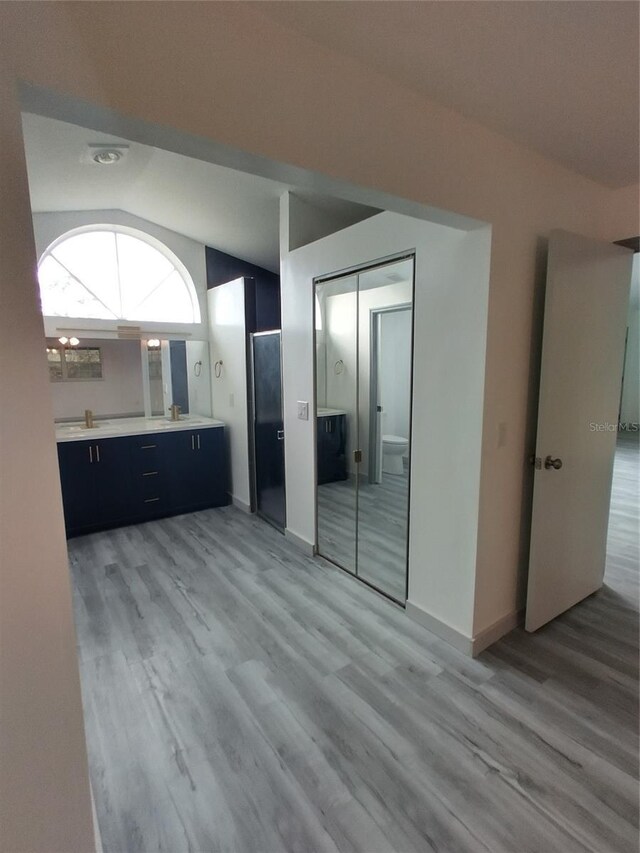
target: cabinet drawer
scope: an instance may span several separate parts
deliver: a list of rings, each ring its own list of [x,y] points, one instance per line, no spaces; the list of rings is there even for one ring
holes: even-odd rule
[[[145,519],[163,516],[170,512],[172,508],[168,499],[166,492],[162,492],[154,494],[149,492],[146,496],[142,493],[139,494],[135,503],[133,511],[133,520]]]
[[[165,495],[169,488],[167,475],[163,471],[153,470],[140,472],[135,474],[136,492],[143,500],[157,497]]]
[[[134,475],[153,472],[158,472],[167,465],[166,447],[167,443],[167,436],[152,434],[154,435],[137,436],[131,437],[131,464]]]

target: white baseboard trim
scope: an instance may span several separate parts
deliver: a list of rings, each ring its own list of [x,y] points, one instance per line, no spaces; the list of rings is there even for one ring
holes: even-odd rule
[[[249,514],[252,512],[250,505],[228,492],[232,505],[241,510]]]
[[[411,602],[407,601],[406,606],[406,612],[409,617],[463,653],[471,657],[476,657],[484,650],[518,626],[522,622],[523,611],[515,611],[504,616],[472,637],[469,637]]]
[[[290,542],[310,556],[315,556],[315,546],[302,537],[287,528],[284,530],[285,536]]]
[[[427,629],[466,655],[471,656],[473,652],[473,639],[464,634],[411,602],[406,601],[406,610],[407,616]]]
[[[515,611],[502,617],[480,632],[473,637],[472,646],[472,656],[476,657],[483,651],[521,624],[524,616],[524,611]]]

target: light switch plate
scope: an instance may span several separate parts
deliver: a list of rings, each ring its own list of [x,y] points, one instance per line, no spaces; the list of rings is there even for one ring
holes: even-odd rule
[[[298,419],[303,420],[308,420],[309,416],[309,406],[308,402],[302,401],[297,401],[297,415]]]

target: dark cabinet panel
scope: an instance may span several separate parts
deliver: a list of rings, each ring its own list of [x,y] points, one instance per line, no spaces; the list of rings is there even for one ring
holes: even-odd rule
[[[99,440],[62,443],[58,445],[58,450],[66,529],[78,532],[100,526],[108,526],[130,515],[129,459],[128,444],[122,439],[103,439]]]
[[[97,486],[93,462],[93,443],[85,441],[58,443],[58,452],[66,531],[80,531],[89,527],[97,515]]]
[[[95,479],[95,487],[97,494],[97,515],[99,524],[107,526],[126,519],[130,516],[132,506],[130,482],[130,460],[129,443],[124,439],[114,438],[92,442],[94,459],[92,473]]]
[[[347,441],[346,430],[346,414],[317,417],[317,483],[322,484],[347,479],[346,450]]]
[[[226,487],[226,464],[224,440],[224,431],[220,429],[205,429],[193,431],[180,431],[171,435],[171,457],[173,461],[171,468],[171,499],[176,511],[223,505],[227,502]]]

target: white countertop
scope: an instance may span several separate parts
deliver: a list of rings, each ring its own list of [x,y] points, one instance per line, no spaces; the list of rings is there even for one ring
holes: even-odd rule
[[[95,420],[96,426],[90,429],[86,428],[83,421],[56,424],[55,429],[57,442],[88,440],[100,438],[111,438],[172,431],[218,427],[224,427],[224,422],[199,415],[183,415],[177,422],[161,416],[150,418],[139,417],[129,418],[116,418],[104,420]]]
[[[320,408],[320,406],[317,410],[317,417],[326,417],[338,415],[346,415],[346,411],[337,409],[329,408]]]

